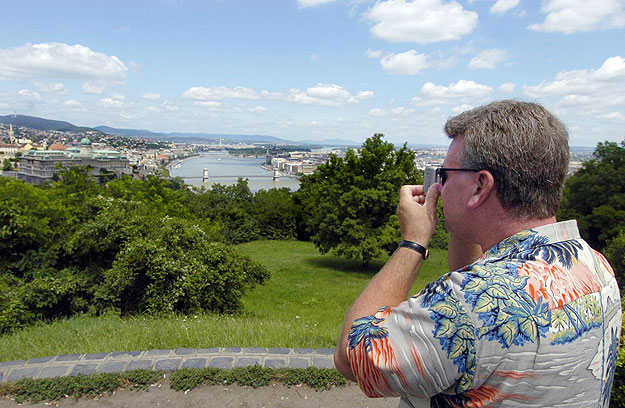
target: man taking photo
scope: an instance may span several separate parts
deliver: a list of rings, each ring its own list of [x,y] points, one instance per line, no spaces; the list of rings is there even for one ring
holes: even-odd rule
[[[568,134],[563,124],[539,104],[514,101],[498,101],[460,114],[446,122],[445,131],[452,140],[442,168],[437,169],[438,182],[425,191],[422,186],[402,186],[397,211],[403,236],[397,250],[354,302],[346,316],[335,357],[336,368],[348,378],[356,381],[369,397],[401,396],[400,407],[417,407],[428,397],[432,407],[565,407],[608,406],[618,351],[622,320],[619,290],[611,267],[602,255],[594,250],[580,237],[575,220],[560,222],[555,221],[569,162]],[[445,225],[450,234],[448,258],[450,271],[406,301],[412,284],[427,255],[427,246],[435,228],[437,199],[443,199]]]

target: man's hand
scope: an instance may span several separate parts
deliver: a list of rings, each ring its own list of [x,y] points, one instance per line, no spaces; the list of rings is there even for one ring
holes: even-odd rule
[[[429,189],[426,196],[423,191],[423,185],[405,185],[400,188],[400,198],[396,213],[399,219],[402,239],[415,242],[427,247],[436,225],[436,211],[437,203],[440,192],[440,184],[432,184]]]

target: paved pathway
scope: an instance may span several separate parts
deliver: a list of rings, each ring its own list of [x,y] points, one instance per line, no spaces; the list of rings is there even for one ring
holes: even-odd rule
[[[311,366],[321,368],[334,368],[333,359],[334,349],[290,348],[208,348],[204,349],[180,348],[173,350],[159,350],[61,355],[23,360],[0,362],[0,382],[14,381],[25,378],[36,379],[83,374],[122,372],[140,369],[151,369],[168,372],[181,368],[202,368],[206,367],[227,368],[250,366],[256,364],[266,367],[277,368],[306,368]]]

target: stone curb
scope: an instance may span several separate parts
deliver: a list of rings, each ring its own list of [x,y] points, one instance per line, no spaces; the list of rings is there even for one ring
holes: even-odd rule
[[[227,369],[258,364],[264,367],[277,368],[305,368],[309,367],[326,368],[334,368],[333,357],[334,349],[290,348],[264,348],[252,347],[248,348],[230,347],[228,348],[204,348],[200,349],[188,348],[102,353],[72,354],[31,359],[0,362],[0,382],[10,382],[26,378],[37,379],[85,374],[124,372],[139,369],[150,369],[167,372],[171,372],[181,368],[200,368],[211,367]]]

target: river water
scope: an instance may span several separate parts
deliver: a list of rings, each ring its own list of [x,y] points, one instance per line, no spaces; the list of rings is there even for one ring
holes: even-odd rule
[[[197,187],[204,186],[209,189],[213,184],[231,185],[236,183],[239,177],[247,179],[251,191],[256,192],[262,189],[266,189],[287,187],[292,191],[299,189],[299,181],[295,178],[282,174],[278,181],[273,181],[273,173],[260,167],[266,158],[243,158],[231,155],[225,152],[207,152],[175,164],[170,170],[170,175],[174,177],[181,177],[187,184]],[[208,169],[209,180],[206,184],[202,182],[203,168]]]

